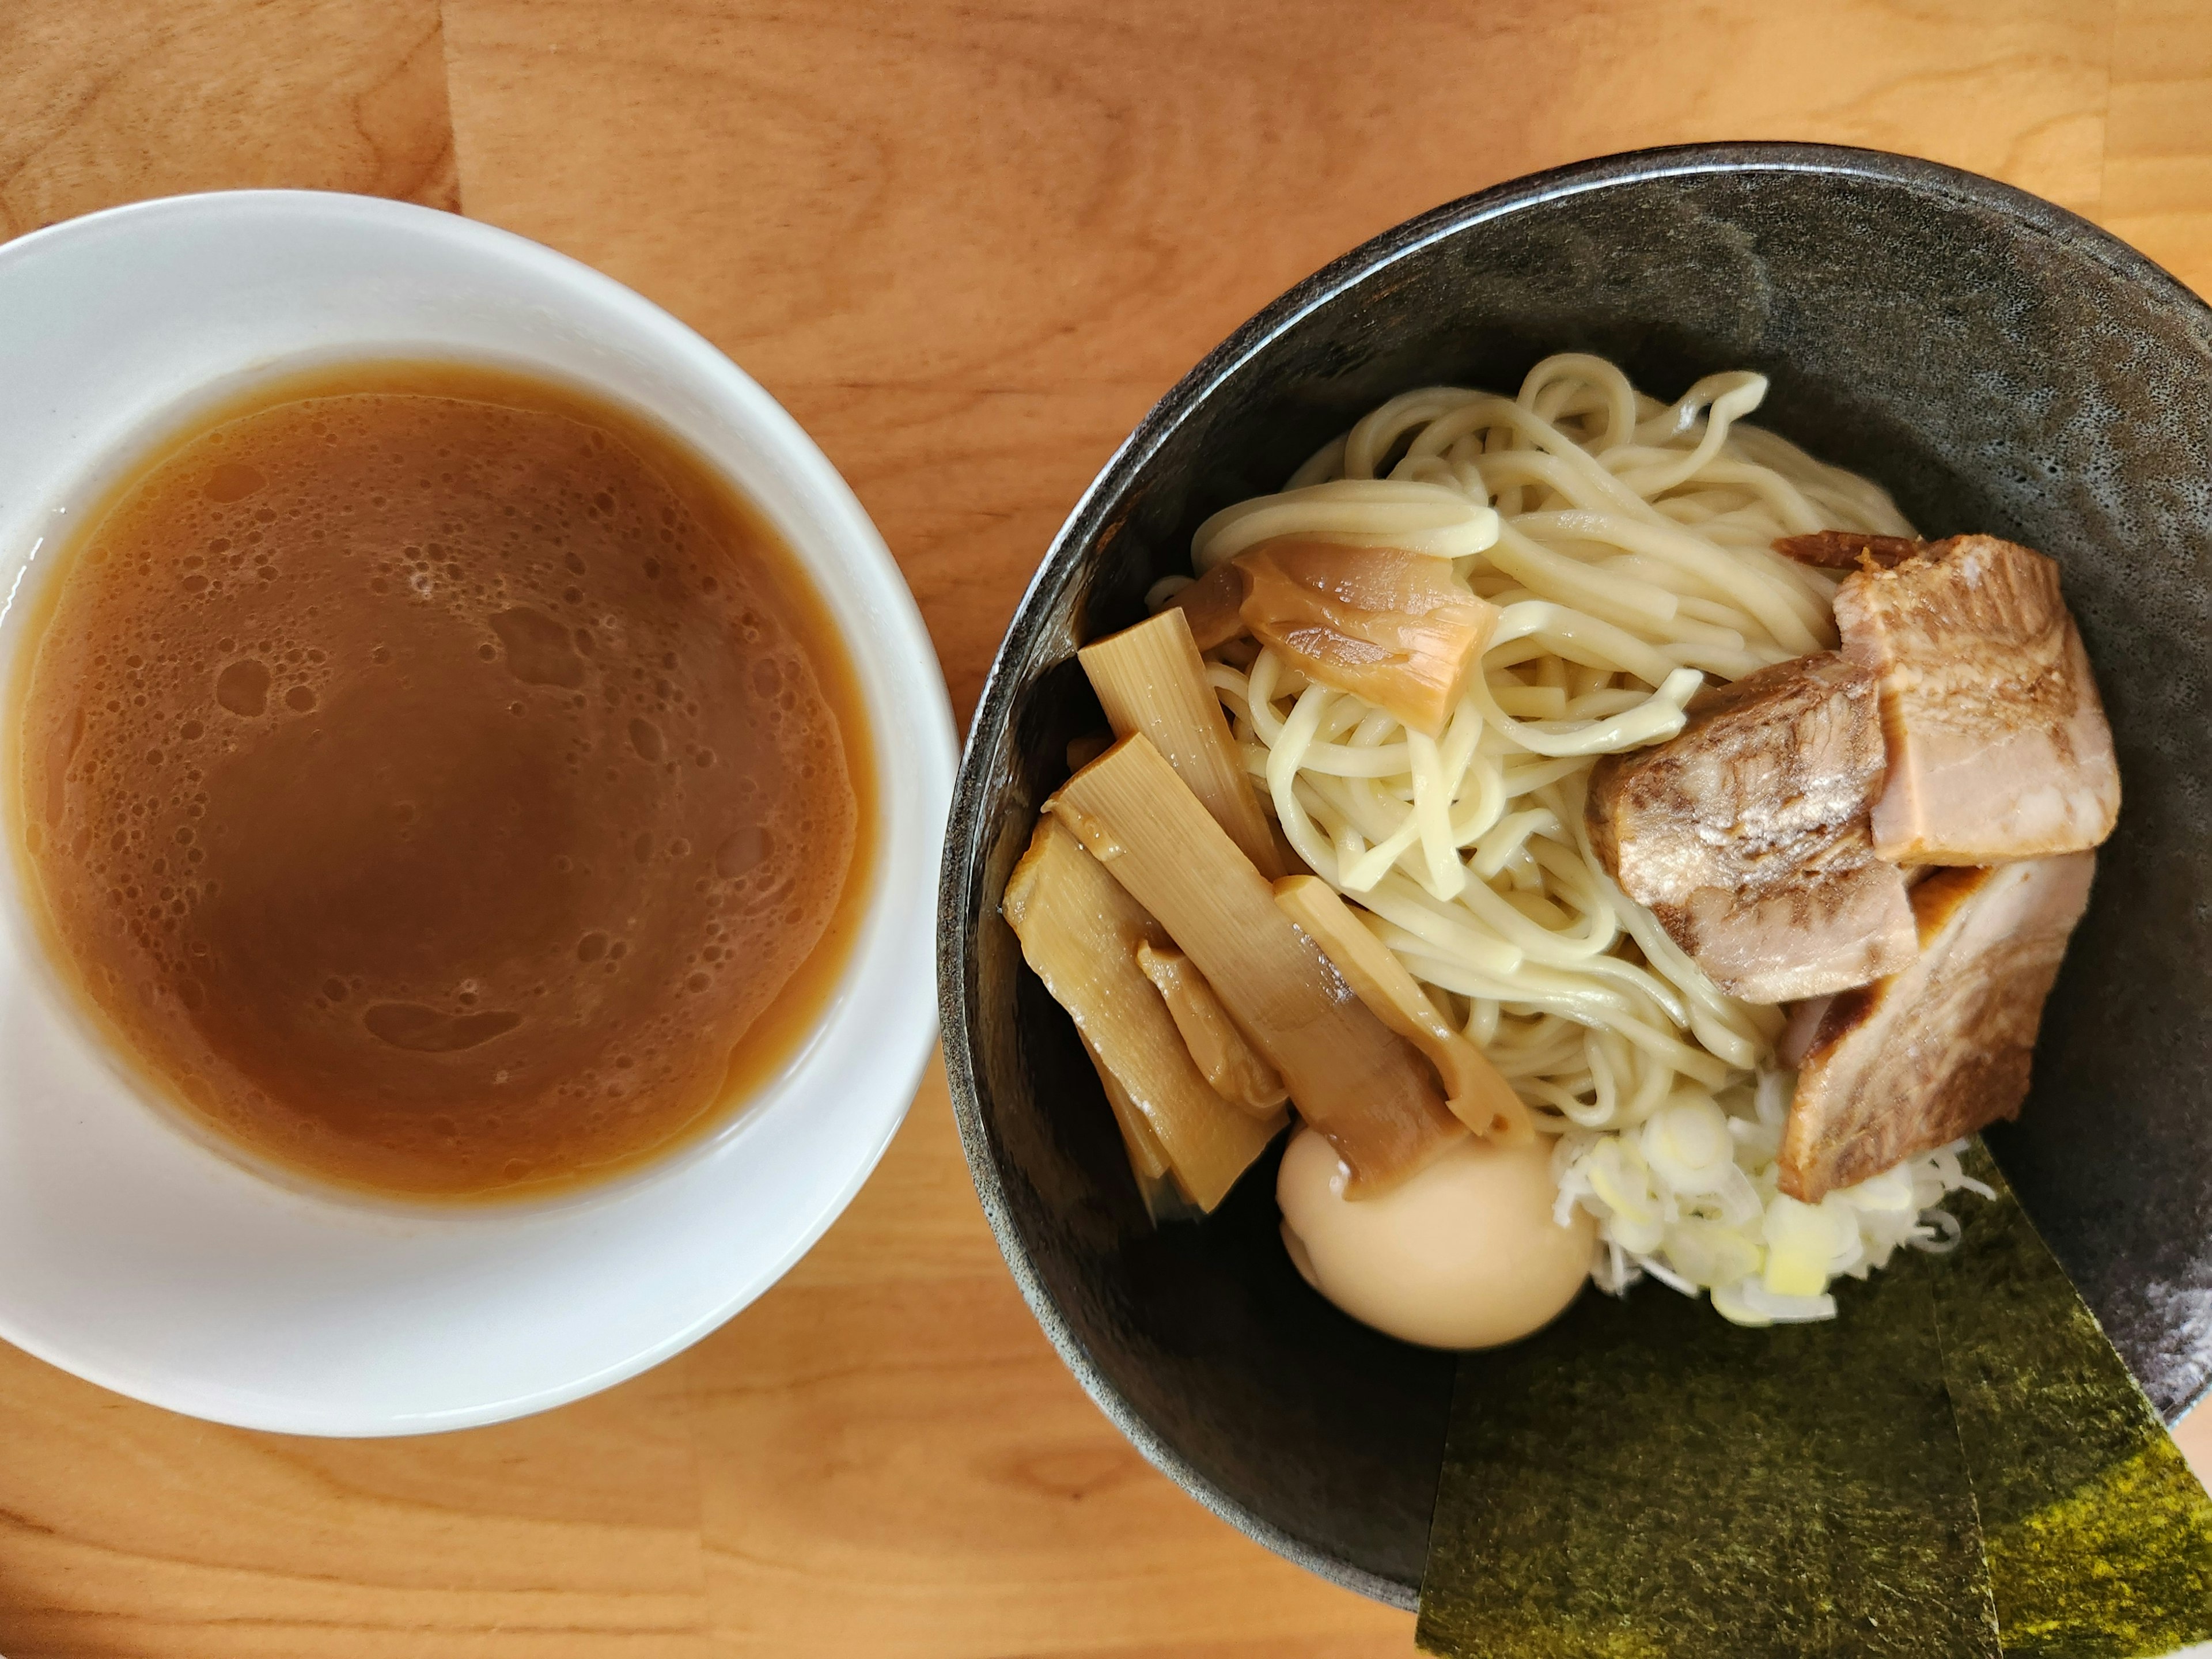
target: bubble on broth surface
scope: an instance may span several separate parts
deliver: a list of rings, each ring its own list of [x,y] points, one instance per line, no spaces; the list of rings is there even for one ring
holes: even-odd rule
[[[211,502],[232,503],[253,495],[264,487],[265,480],[261,473],[251,465],[237,462],[222,462],[213,469],[204,489],[205,498]]]
[[[258,717],[264,711],[271,677],[265,665],[251,659],[229,664],[217,678],[215,689],[216,701],[226,710],[242,718]]]
[[[526,684],[557,686],[574,689],[585,684],[585,665],[577,653],[572,632],[553,619],[527,607],[515,607],[490,617],[489,624],[505,648],[508,672]]]

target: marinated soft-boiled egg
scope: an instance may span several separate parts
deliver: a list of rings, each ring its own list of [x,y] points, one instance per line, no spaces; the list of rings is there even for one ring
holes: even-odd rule
[[[1406,1341],[1448,1350],[1492,1346],[1520,1339],[1547,1324],[1569,1305],[1587,1277],[1594,1258],[1595,1221],[1577,1208],[1565,1226],[1557,1223],[1549,1138],[1522,1146],[1502,1146],[1480,1139],[1463,1139],[1406,1182],[1379,1195],[1350,1200],[1344,1195],[1348,1173],[1323,1134],[1307,1127],[1296,1133],[1283,1158],[1277,1187],[1286,1248],[1308,1284],[1353,1318]]]

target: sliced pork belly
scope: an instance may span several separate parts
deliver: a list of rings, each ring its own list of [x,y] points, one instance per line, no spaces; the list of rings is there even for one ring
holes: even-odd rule
[[[1844,655],[1881,676],[1881,717],[1890,758],[1887,783],[1871,813],[1875,851],[1899,863],[1979,866],[2089,848],[2110,835],[2119,807],[2120,787],[2112,743],[2081,639],[2060,594],[2057,565],[2037,553],[1989,536],[1954,537],[1889,568],[1862,568],[1842,582],[1834,601]]]
[[[1913,923],[1901,872],[1875,856],[1867,826],[1868,809],[1884,777],[1875,675],[1830,652],[1772,665],[1693,698],[1683,731],[1663,744],[1605,758],[1593,771],[1585,814],[1595,853],[1629,896],[1650,908],[1671,936],[1726,993],[1753,1002],[1777,1003],[1860,986],[1907,965],[1915,953]]]
[[[1753,898],[1708,888],[1695,894],[1679,915],[1662,915],[1662,922],[1725,993],[1747,1001],[1771,1005],[1863,984],[1896,969],[1910,935],[1909,907],[1893,867],[1873,857],[1862,826],[1838,841],[1832,866],[1818,866]]]
[[[1778,1164],[1782,1191],[1809,1203],[2018,1112],[2026,1094],[2039,1019],[2071,932],[2087,904],[2094,854],[2082,852],[1987,868],[1941,870],[1911,891],[1920,952],[1908,969],[1877,984],[1844,993],[1830,1000],[1803,1055]]]

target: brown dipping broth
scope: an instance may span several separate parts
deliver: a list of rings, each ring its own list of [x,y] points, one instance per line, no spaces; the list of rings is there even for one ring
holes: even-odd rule
[[[677,438],[593,396],[486,367],[390,362],[337,367],[264,386],[191,422],[111,490],[57,558],[10,691],[9,835],[54,963],[125,1058],[168,1100],[249,1156],[344,1186],[435,1199],[538,1192],[615,1173],[710,1131],[794,1055],[845,966],[871,885],[872,764],[858,685],[826,609],[763,518]]]

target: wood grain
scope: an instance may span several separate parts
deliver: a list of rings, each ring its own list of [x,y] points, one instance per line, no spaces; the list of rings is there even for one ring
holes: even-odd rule
[[[1073,1383],[1021,1301],[977,1214],[937,1073],[891,1154],[847,1218],[777,1291],[684,1362],[696,1400],[704,1538],[716,1631],[736,1655],[893,1654],[957,1659],[1005,1654],[1382,1655],[1408,1650],[1412,1622],[1292,1570],[1211,1518],[1153,1472]]]
[[[2118,0],[2100,210],[2094,216],[2202,293],[2212,293],[2212,9],[2195,0]]]
[[[2069,0],[1986,0],[1936,9],[1846,0],[1815,6],[1591,3],[1510,9],[1425,0],[1364,10],[1355,30],[1333,3],[971,4],[935,0],[856,11],[694,1],[623,9],[595,0],[447,0],[454,119],[471,213],[575,252],[666,305],[729,351],[807,424],[875,514],[916,590],[963,714],[1030,571],[1080,489],[1151,402],[1234,325],[1308,270],[1415,211],[1533,168],[1644,143],[1778,135],[1892,145],[2001,175],[2075,206],[2094,207],[2100,190],[2110,15]]]
[[[216,1429],[114,1399],[11,1352],[0,1372],[0,1419],[9,1425],[3,1499],[0,1499],[0,1642],[11,1659],[51,1655],[227,1659],[309,1654],[582,1659],[647,1655],[701,1659],[719,1651],[705,1635],[696,1476],[680,1373],[662,1372],[551,1418],[406,1443],[317,1442]]]
[[[216,188],[288,186],[364,191],[458,209],[437,0],[10,0],[0,15],[0,238],[14,235],[85,212],[149,197]]]
[[[1641,144],[1733,137],[1810,137],[1911,151],[1998,174],[2107,222],[2199,288],[2212,287],[2212,39],[2200,0],[1850,0],[1801,7],[1751,0],[1566,0],[1533,9],[1415,0],[1352,12],[1318,1],[862,0],[836,9],[676,0],[15,0],[0,14],[0,235],[114,202],[191,187],[280,183],[374,191],[467,209],[599,264],[703,330],[794,410],[855,484],[915,585],[963,714],[1024,584],[1068,507],[1144,409],[1213,342],[1294,279],[1400,217],[1534,167]],[[131,1404],[0,1348],[0,1649],[14,1659],[757,1659],[846,1655],[1340,1659],[1409,1653],[1412,1621],[1304,1576],[1214,1521],[1141,1462],[1062,1369],[1022,1304],[981,1221],[935,1074],[875,1178],[823,1243],[755,1308],[676,1362],[598,1399],[522,1424],[410,1443],[323,1443],[216,1429]],[[2212,1412],[2183,1432],[2212,1467]]]

